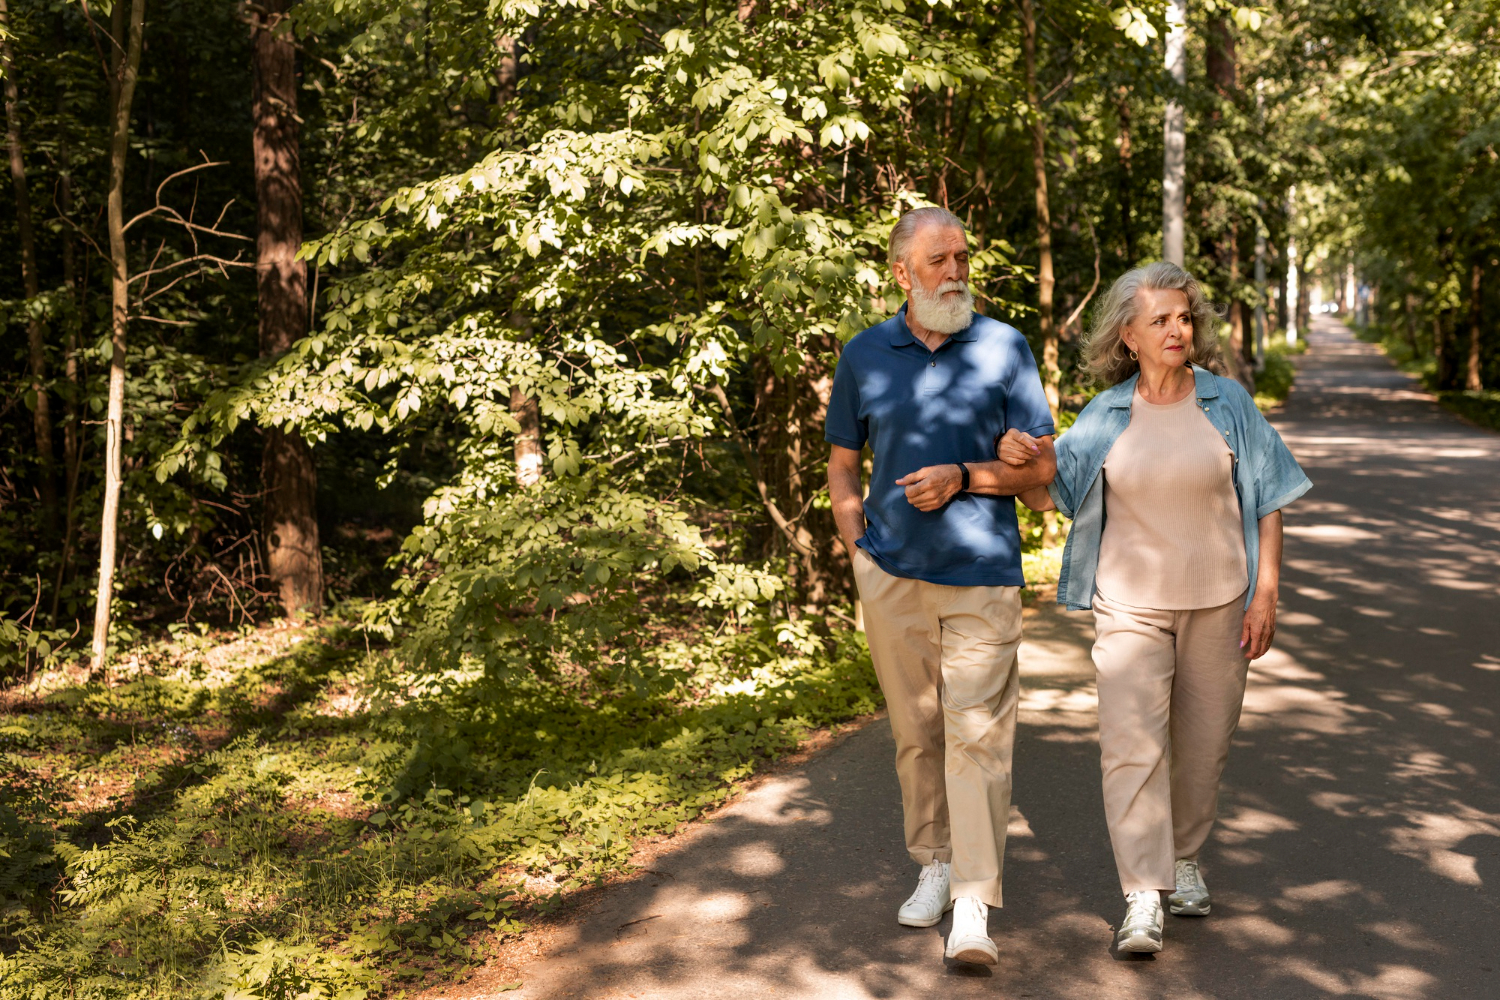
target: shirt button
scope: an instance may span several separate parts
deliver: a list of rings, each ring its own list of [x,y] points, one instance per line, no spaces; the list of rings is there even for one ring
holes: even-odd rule
[[[930,367],[935,367],[936,365],[936,361],[934,360],[930,362]]]

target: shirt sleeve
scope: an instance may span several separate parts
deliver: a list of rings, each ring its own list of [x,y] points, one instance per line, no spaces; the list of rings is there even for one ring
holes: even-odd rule
[[[1260,412],[1247,392],[1237,383],[1231,383],[1246,412],[1246,436],[1256,492],[1256,519],[1261,518],[1288,505],[1311,489],[1313,484],[1301,468],[1277,431]]]
[[[846,350],[837,364],[832,388],[826,413],[825,434],[826,442],[856,451],[862,449],[868,438],[867,422],[861,415],[858,379]]]
[[[1016,359],[1006,391],[1006,430],[1016,429],[1033,436],[1051,435],[1055,434],[1055,426],[1037,367],[1029,345],[1019,331],[1011,329],[1012,346]]]

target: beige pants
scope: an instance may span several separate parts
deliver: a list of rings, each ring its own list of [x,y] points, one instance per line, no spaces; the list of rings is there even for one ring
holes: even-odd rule
[[[1248,662],[1239,646],[1243,616],[1243,596],[1217,608],[1181,611],[1158,611],[1128,606],[1096,594],[1093,604],[1097,638],[1092,652],[1097,671],[1100,736],[1105,812],[1123,892],[1174,888],[1174,859],[1196,859],[1216,818],[1219,782],[1244,699]]]
[[[1019,587],[956,587],[891,576],[860,549],[853,560],[856,579],[863,604],[865,630],[877,676],[885,696],[896,747],[896,767],[902,794],[907,848],[912,859],[923,866],[935,860],[951,862],[951,895],[976,897],[990,906],[1000,906],[1003,857],[1010,805],[1012,752],[1020,688],[1016,661],[1022,625]]]

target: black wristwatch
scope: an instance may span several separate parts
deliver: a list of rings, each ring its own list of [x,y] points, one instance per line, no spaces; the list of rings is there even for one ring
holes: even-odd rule
[[[964,463],[956,463],[960,469],[961,473],[961,487],[960,492],[967,492],[970,485],[970,473],[967,467]]]

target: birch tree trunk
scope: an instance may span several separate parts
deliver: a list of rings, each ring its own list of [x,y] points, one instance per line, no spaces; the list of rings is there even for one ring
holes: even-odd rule
[[[131,114],[141,56],[145,0],[132,0],[126,16],[123,2],[116,2],[113,20],[116,43],[111,80],[111,113],[107,215],[112,301],[103,503],[100,534],[100,560],[91,651],[91,671],[97,674],[104,669],[107,653],[116,558],[123,444],[123,407],[126,377],[126,355],[129,309],[129,270],[124,231],[124,187],[129,148]]]
[[[1287,264],[1285,305],[1286,313],[1286,330],[1285,337],[1288,347],[1297,344],[1300,297],[1300,280],[1297,242],[1295,236],[1289,234],[1286,249]],[[1294,221],[1295,185],[1288,190],[1286,209],[1289,224]]]
[[[272,0],[253,20],[253,147],[257,195],[257,266],[260,345],[262,356],[279,356],[307,333],[306,263],[295,258],[302,241],[302,205],[295,52],[287,19],[288,0]],[[323,584],[320,541],[316,512],[316,469],[310,448],[297,432],[287,429],[266,429],[261,478],[265,492],[264,527],[268,570],[286,614],[293,617],[321,612]]]
[[[1185,109],[1177,99],[1167,101],[1164,119],[1163,228],[1163,259],[1182,266],[1185,260]],[[1165,67],[1178,86],[1186,85],[1186,0],[1170,0],[1167,16],[1169,30],[1166,43]]]
[[[541,436],[539,406],[537,397],[513,387],[508,410],[519,426],[512,449],[518,486],[526,487],[538,482],[543,476],[545,457]],[[503,109],[514,100],[518,83],[519,69],[516,39],[501,35],[495,40],[499,56],[497,71],[497,102]],[[517,325],[523,339],[529,339],[525,321],[523,317]],[[506,108],[507,118],[514,118],[514,109]]]
[[[8,32],[10,23],[7,0],[0,0],[0,70],[4,77],[4,98],[8,155],[16,209],[18,248],[21,259],[23,284],[29,312],[35,309],[39,288],[38,266],[22,143],[19,94],[13,47]],[[33,313],[27,321],[27,340],[31,392],[34,396],[33,415],[34,438],[38,461],[39,491],[45,524],[52,525],[56,514],[56,495],[50,402],[46,389],[45,329],[41,318]]]

